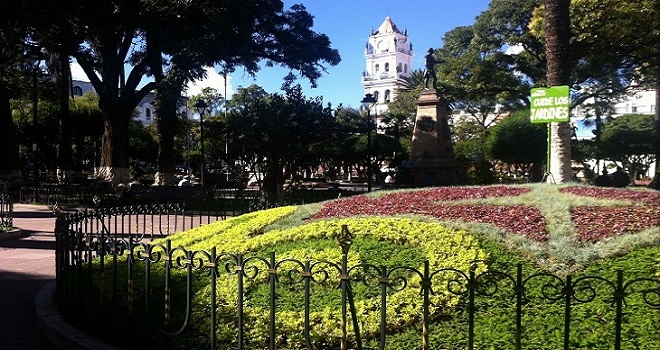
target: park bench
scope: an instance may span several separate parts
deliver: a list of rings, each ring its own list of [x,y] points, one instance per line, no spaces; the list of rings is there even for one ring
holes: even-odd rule
[[[140,201],[151,202],[175,202],[198,201],[206,200],[212,198],[214,191],[213,187],[197,186],[153,186],[133,185],[128,192],[130,198]]]

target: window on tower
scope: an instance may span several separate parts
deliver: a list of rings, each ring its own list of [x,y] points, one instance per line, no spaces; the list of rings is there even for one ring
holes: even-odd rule
[[[384,66],[385,72],[389,72],[389,63],[385,63],[385,68]]]
[[[374,91],[374,95],[373,93],[374,99],[378,102],[379,100],[379,93],[378,91]]]
[[[385,93],[384,98],[385,102],[390,102],[391,97],[390,94],[391,96],[390,90],[385,90]]]
[[[379,64],[376,64],[375,67],[375,72],[378,73],[380,68]]]
[[[407,73],[408,68],[407,64],[408,63],[404,64],[404,73]]]

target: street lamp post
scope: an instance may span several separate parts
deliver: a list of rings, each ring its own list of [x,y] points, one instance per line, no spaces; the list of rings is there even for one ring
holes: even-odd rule
[[[199,99],[194,106],[196,110],[200,117],[200,152],[201,164],[200,183],[203,187],[204,183],[205,160],[204,153],[204,140],[203,116],[206,112],[208,105],[203,99]]]
[[[40,66],[40,58],[35,56],[30,58],[30,64],[33,71],[33,99],[32,103],[33,113],[33,136],[32,134],[33,141],[32,145],[33,159],[33,179],[34,183],[38,185],[39,181],[38,153],[37,136],[38,103],[38,82]]]
[[[377,101],[371,93],[367,93],[361,102],[362,108],[366,109],[367,115],[367,161],[368,192],[372,192],[372,170],[371,139],[371,134],[372,122],[371,118],[370,111],[373,106]]]
[[[227,112],[227,70],[225,69],[223,73],[224,89],[224,107],[225,129],[225,159],[226,157],[225,166],[226,178],[227,184],[229,181],[229,158],[228,149],[229,137],[228,133]]]

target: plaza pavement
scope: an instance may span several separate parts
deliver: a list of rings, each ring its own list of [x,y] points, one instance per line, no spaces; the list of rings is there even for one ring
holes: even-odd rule
[[[55,272],[55,239],[54,235],[55,217],[50,207],[37,205],[14,204],[13,226],[21,230],[20,234],[8,234],[0,235],[0,350],[112,349],[65,323],[53,303]]]

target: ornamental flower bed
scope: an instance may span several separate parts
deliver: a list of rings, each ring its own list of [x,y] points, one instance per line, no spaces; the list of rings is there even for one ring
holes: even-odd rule
[[[658,271],[660,224],[660,196],[657,192],[539,184],[523,186],[457,187],[375,193],[297,207],[290,206],[260,211],[221,221],[152,242],[153,251],[145,252],[148,244],[136,248],[137,259],[131,284],[132,305],[147,314],[154,300],[172,300],[173,324],[178,326],[187,307],[182,301],[188,293],[181,287],[190,282],[192,293],[190,329],[165,343],[172,348],[208,348],[206,336],[211,324],[209,317],[210,276],[216,276],[217,316],[214,336],[229,349],[236,346],[236,312],[239,298],[243,304],[246,348],[267,348],[267,341],[274,339],[277,349],[305,349],[305,308],[309,306],[309,332],[313,349],[339,349],[340,280],[349,279],[365,348],[377,348],[380,324],[380,279],[367,265],[403,274],[387,277],[387,308],[384,314],[388,338],[387,349],[419,349],[423,307],[420,300],[422,281],[419,273],[428,261],[433,292],[430,296],[430,343],[433,348],[456,348],[465,345],[467,299],[458,286],[460,280],[446,271],[485,274],[475,299],[475,348],[508,349],[514,342],[512,308],[511,274],[519,263],[526,276],[574,275],[576,281],[584,271],[610,280],[618,270],[625,270],[625,280],[646,279]],[[530,348],[561,348],[564,313],[562,298],[547,300],[563,290],[543,279],[525,284],[526,300],[522,317],[525,330],[523,344]],[[593,292],[593,301],[572,304],[574,311],[571,321],[572,344],[581,349],[611,348],[613,328],[611,283],[595,284],[592,289],[584,287],[577,292]],[[624,339],[634,339],[636,349],[658,342],[660,313],[642,307],[648,294],[625,297],[626,328],[622,329]],[[344,257],[336,239],[345,224],[354,236],[346,258],[347,267],[360,267],[343,276],[331,265]],[[270,274],[277,275],[275,336],[269,339]],[[316,266],[306,276],[312,277],[309,291],[301,287],[303,266]],[[237,271],[244,271],[243,297],[238,298]],[[96,281],[95,291],[113,285],[110,273],[101,284]],[[190,279],[183,262],[191,261],[196,269]],[[163,278],[168,275],[173,289],[164,294]],[[218,249],[217,261],[206,261],[209,250]],[[144,270],[149,264],[152,284],[147,286]],[[178,266],[167,273],[167,261]],[[245,260],[232,260],[232,254],[240,254]],[[277,264],[263,264],[272,256]],[[126,265],[125,254],[116,261]],[[148,340],[140,347],[155,347]],[[175,249],[166,255],[168,243]],[[126,305],[112,305],[117,309],[126,309]],[[115,270],[125,274],[125,265]],[[92,312],[104,321],[106,315]],[[133,324],[126,320],[109,323]],[[302,299],[309,292],[309,304]],[[217,266],[215,273],[206,266]],[[659,284],[648,284],[651,291]]]
[[[538,208],[526,206],[503,206],[476,204],[460,204],[451,202],[479,199],[507,197],[516,197],[529,192],[530,188],[499,186],[478,188],[474,187],[444,187],[418,191],[394,193],[375,198],[363,196],[357,196],[326,203],[319,212],[309,218],[311,219],[336,218],[359,216],[387,216],[407,214],[413,214],[429,216],[442,220],[456,220],[464,222],[474,222],[492,224],[510,233],[523,235],[537,241],[546,241],[548,237],[545,221]]]
[[[277,323],[277,331],[288,336],[277,340],[278,348],[302,348],[306,345],[300,335],[304,318],[300,286],[295,283],[302,267],[291,260],[302,262],[307,260],[337,262],[341,261],[341,250],[335,240],[343,225],[349,228],[354,237],[348,259],[349,267],[369,263],[375,266],[408,266],[424,271],[424,261],[428,260],[431,271],[449,268],[480,273],[486,271],[486,253],[480,248],[477,240],[465,231],[450,229],[438,223],[423,222],[401,217],[393,218],[376,217],[320,220],[285,229],[266,230],[268,226],[296,212],[297,207],[290,206],[256,212],[205,226],[152,242],[161,248],[168,239],[173,247],[185,247],[187,251],[200,252],[215,247],[219,253],[245,254],[249,256],[267,256],[267,252],[276,251],[278,278],[286,286],[277,290],[279,305]],[[341,316],[338,306],[340,300],[339,275],[331,266],[319,265],[311,311],[312,342],[320,348],[327,347],[336,348],[342,331],[336,326]],[[268,275],[259,261],[246,265],[244,315],[246,324],[250,324],[245,339],[250,348],[266,348],[268,329],[264,320],[268,320]],[[418,275],[403,272],[403,276],[395,273],[392,278],[405,278],[406,288],[389,293],[387,323],[389,330],[394,332],[405,331],[421,321],[423,303],[419,292],[421,282]],[[234,342],[237,292],[236,276],[231,273],[220,273],[217,280],[218,310],[218,326],[217,337],[224,342]],[[361,326],[365,336],[378,333],[380,321],[379,313],[380,297],[365,283],[356,281],[372,278],[367,271],[355,270],[350,277],[356,280],[353,288],[357,313],[361,315]],[[438,274],[433,277],[434,293],[431,297],[431,316],[447,315],[458,305],[461,298],[447,291],[455,275]],[[207,307],[210,290],[207,273],[203,273],[192,281],[194,291],[192,323],[207,328],[209,319]],[[186,270],[172,270],[171,280],[184,281]],[[159,276],[164,274],[164,265],[154,263],[150,275]],[[178,251],[170,257],[174,262],[183,259],[183,251]],[[139,294],[143,288],[139,283],[135,288]],[[218,264],[222,265],[226,262],[221,259]],[[172,292],[173,296],[181,293]]]
[[[577,196],[588,197],[605,200],[615,200],[625,202],[619,206],[576,206],[571,209],[571,218],[574,223],[578,234],[583,241],[594,242],[613,237],[637,232],[648,228],[660,226],[660,193],[649,191],[634,191],[622,189],[582,187],[569,187],[561,190],[562,193],[569,193]]]
[[[568,187],[560,189],[560,192],[573,194],[578,196],[602,199],[622,200],[631,202],[633,204],[646,204],[654,206],[660,206],[660,192],[654,191],[647,191],[635,190],[612,188],[592,187],[576,186],[578,187]]]

